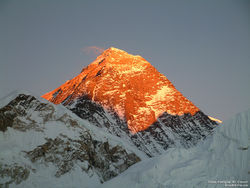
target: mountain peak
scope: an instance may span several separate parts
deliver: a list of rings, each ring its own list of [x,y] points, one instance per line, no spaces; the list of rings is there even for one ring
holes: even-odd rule
[[[111,46],[112,47],[107,48],[109,49],[104,50],[103,54],[110,53],[120,53],[125,54],[123,53],[128,54],[126,51],[116,48]]]
[[[126,51],[113,47],[111,47],[106,50],[108,50],[118,52],[124,52]]]
[[[106,50],[93,62],[83,69],[81,73],[77,76],[56,89],[42,96],[46,99],[51,101],[56,104],[62,103],[67,104],[82,96],[86,96],[103,107],[108,111],[114,111],[122,119],[127,122],[128,127],[132,133],[135,133],[146,129],[156,121],[158,117],[165,112],[172,115],[179,115],[189,114],[194,115],[199,109],[195,106],[179,92],[167,78],[156,70],[153,66],[142,57],[129,54],[122,50],[112,47]]]
[[[114,47],[111,47],[103,51],[103,53],[99,56],[97,57],[103,57],[115,55],[119,54],[120,55],[127,55],[129,54],[125,51]]]
[[[130,58],[128,59],[138,58],[144,60],[145,60],[145,59],[138,55],[134,55],[130,54],[125,51],[114,47],[109,47],[111,48],[106,49],[102,54],[98,56],[96,60],[98,61],[102,61],[104,58],[108,58],[109,56],[109,61],[106,62],[114,62],[114,60],[116,61],[120,59],[125,59]],[[128,61],[125,62],[128,63]],[[123,63],[125,63],[124,61]]]

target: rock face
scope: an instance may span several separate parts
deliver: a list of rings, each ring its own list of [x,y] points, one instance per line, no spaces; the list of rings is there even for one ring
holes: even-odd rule
[[[52,116],[54,112],[54,108],[50,105],[43,103],[39,102],[34,96],[24,95],[26,94],[19,94],[14,100],[10,101],[7,105],[0,109],[0,131],[6,131],[8,127],[11,127],[19,130],[24,131],[27,129],[35,129],[38,131],[42,131],[42,127],[38,125],[36,121],[32,118],[32,114],[26,114],[31,110],[42,114],[45,112],[43,121],[48,121]],[[25,117],[26,123],[22,117]]]
[[[42,96],[44,98],[56,104],[62,104],[83,119],[86,119],[95,125],[110,133],[120,137],[125,140],[128,140],[139,149],[144,152],[149,156],[153,156],[161,153],[170,146],[179,145],[186,147],[193,145],[211,133],[213,128],[217,123],[212,121],[193,104],[181,94],[165,76],[160,73],[148,62],[140,56],[131,55],[121,50],[114,48],[110,48],[105,51],[90,65],[83,69],[81,73],[58,88]]]
[[[47,163],[53,163],[57,169],[55,173],[55,177],[59,177],[73,170],[74,166],[78,163],[82,164],[81,167],[82,171],[90,175],[90,176],[95,173],[100,177],[100,181],[103,182],[108,180],[116,176],[127,169],[130,166],[140,161],[140,158],[133,153],[128,154],[121,146],[110,147],[108,142],[103,142],[93,139],[89,132],[85,132],[80,135],[80,139],[72,139],[62,134],[55,138],[56,139],[47,138],[44,144],[37,147],[33,150],[26,152],[26,155],[33,163],[38,162],[46,164]]]
[[[59,181],[59,178],[68,174],[77,174],[74,170],[79,169],[81,174],[77,176],[76,181],[88,181],[93,177],[97,178],[97,184],[109,180],[124,171],[130,166],[140,161],[140,157],[132,151],[112,139],[112,135],[104,133],[100,134],[100,131],[94,131],[88,127],[94,127],[89,125],[87,121],[82,120],[73,114],[69,110],[62,106],[56,106],[46,101],[27,94],[19,94],[6,105],[0,109],[0,187],[7,187],[11,184],[18,184],[23,185],[20,187],[34,186],[29,182],[38,177],[44,177],[53,182]],[[85,179],[81,179],[85,173]],[[54,176],[54,180],[50,179]],[[38,183],[42,180],[37,180]],[[39,183],[38,187],[42,186]],[[25,184],[26,181],[30,183]],[[47,172],[45,171],[51,169]]]
[[[66,107],[83,119],[87,119],[89,121],[94,125],[103,129],[103,130],[119,137],[125,141],[130,141],[131,144],[136,146],[140,150],[142,151],[150,157],[158,155],[162,153],[170,147],[174,147],[179,146],[187,148],[194,145],[211,134],[216,123],[209,119],[206,115],[199,111],[192,116],[191,114],[185,114],[181,116],[175,115],[171,115],[165,112],[146,130],[135,133],[136,134],[131,133],[127,127],[126,121],[120,119],[119,117],[115,112],[107,111],[100,105],[87,98],[88,97],[84,96],[79,98],[73,103]]]
[[[3,183],[4,182],[0,182],[0,186],[3,187],[8,187],[11,183],[19,184],[23,181],[24,181],[28,178],[30,173],[30,169],[26,168],[25,166],[21,166],[16,163],[10,164],[12,165],[6,164],[1,164],[0,162],[0,178],[4,179],[4,178],[8,179]]]

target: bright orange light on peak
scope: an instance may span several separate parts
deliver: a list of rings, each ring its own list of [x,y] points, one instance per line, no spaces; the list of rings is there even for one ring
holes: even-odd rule
[[[82,95],[87,95],[94,101],[101,105],[108,110],[113,109],[118,114],[120,118],[126,120],[128,127],[132,133],[135,133],[146,129],[156,121],[159,116],[166,112],[172,115],[182,115],[186,113],[195,114],[199,109],[181,94],[165,76],[160,73],[148,62],[143,58],[139,56],[135,56],[117,48],[111,47],[103,52],[96,60],[83,69],[81,73],[71,80],[65,83],[58,88],[42,96],[44,98],[56,104],[61,103],[70,96],[70,100],[73,100]]]
[[[218,119],[214,118],[210,116],[208,116],[211,120],[216,121],[218,123],[222,123],[222,121]]]

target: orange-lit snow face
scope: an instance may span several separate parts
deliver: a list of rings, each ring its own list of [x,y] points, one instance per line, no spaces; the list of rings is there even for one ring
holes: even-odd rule
[[[71,100],[83,95],[87,95],[94,101],[100,104],[107,110],[113,110],[118,114],[120,118],[126,120],[129,128],[132,133],[135,133],[146,129],[155,122],[162,113],[166,112],[172,115],[182,115],[185,113],[195,114],[199,109],[195,106],[179,92],[167,78],[156,70],[153,66],[140,56],[134,56],[129,54],[124,51],[114,48],[109,48],[92,63],[87,67],[77,76],[56,89],[42,96],[44,98],[51,101],[56,104],[63,102],[69,95],[72,95]],[[53,94],[57,92],[57,95]]]
[[[221,124],[223,122],[221,120],[214,118],[210,116],[208,116],[210,119],[216,122]]]

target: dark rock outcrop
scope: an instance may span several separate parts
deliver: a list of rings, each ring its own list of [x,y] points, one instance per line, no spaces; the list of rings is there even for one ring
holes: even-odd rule
[[[150,157],[161,154],[163,152],[168,148],[171,147],[179,146],[187,148],[193,146],[213,132],[213,128],[218,124],[216,122],[209,119],[203,112],[199,111],[194,115],[189,114],[185,114],[181,116],[175,115],[171,115],[166,112],[161,115],[149,128],[143,131],[138,132],[134,134],[130,133],[127,125],[125,121],[120,119],[118,115],[112,110],[106,111],[102,106],[97,103],[92,101],[87,95],[80,97],[75,101],[64,105],[81,118],[90,121],[94,125],[101,128],[106,131],[123,139],[128,141],[128,140],[140,150],[147,154]]]

